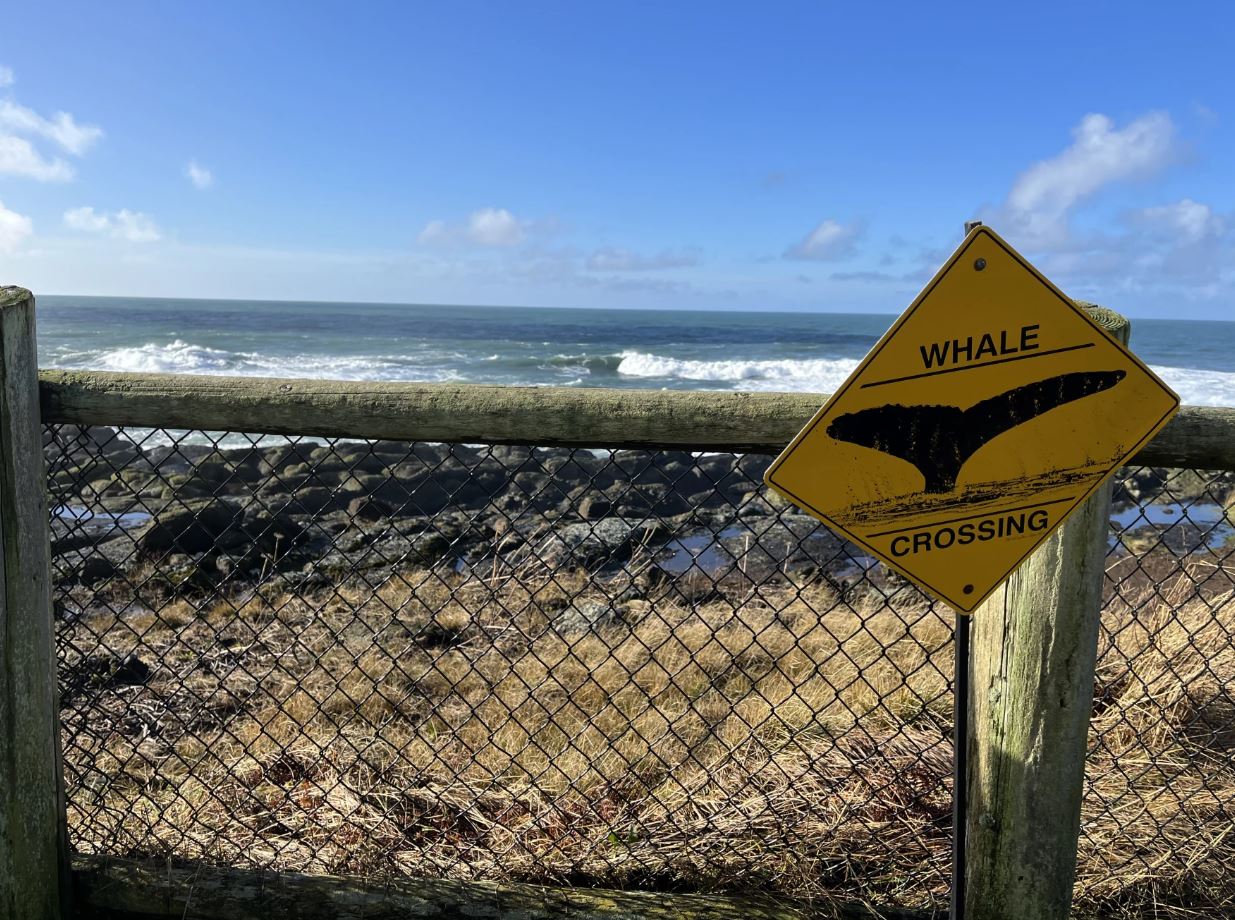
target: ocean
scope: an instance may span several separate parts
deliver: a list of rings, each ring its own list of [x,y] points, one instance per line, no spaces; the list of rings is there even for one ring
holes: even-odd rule
[[[38,297],[39,365],[43,367],[127,371],[376,380],[473,382],[494,384],[829,392],[836,389],[893,321],[895,315],[708,311],[664,311],[133,298],[46,296]],[[1134,319],[1131,347],[1189,404],[1235,406],[1235,322]]]

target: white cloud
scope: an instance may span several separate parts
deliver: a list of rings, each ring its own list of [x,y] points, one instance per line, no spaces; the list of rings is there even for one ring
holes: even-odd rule
[[[66,211],[63,217],[64,224],[71,229],[87,232],[104,232],[110,228],[110,220],[105,214],[96,214],[93,207],[81,207]]]
[[[114,235],[131,242],[153,242],[161,239],[161,232],[153,220],[143,213],[121,210],[114,215]]]
[[[1130,216],[1133,222],[1144,227],[1150,231],[1168,235],[1177,243],[1186,244],[1198,243],[1208,238],[1221,236],[1226,230],[1225,221],[1207,205],[1187,198],[1176,203],[1146,208],[1135,212]]]
[[[61,158],[48,158],[35,147],[30,138],[35,137],[50,140],[72,155],[80,156],[103,135],[99,127],[78,124],[71,114],[58,112],[48,119],[10,99],[0,99],[0,174],[44,181],[68,181],[74,177],[74,169]],[[14,81],[12,69],[0,66],[0,88],[11,86]]]
[[[211,171],[207,168],[200,165],[194,160],[190,160],[185,169],[185,174],[196,188],[200,190],[206,189],[213,185],[214,177]]]
[[[37,135],[51,140],[73,155],[80,156],[103,136],[102,130],[96,126],[78,124],[71,114],[57,111],[50,119],[42,117],[32,110],[9,100],[0,100],[0,128],[22,135]]]
[[[73,178],[75,172],[69,164],[60,159],[50,160],[43,157],[26,139],[12,135],[0,134],[0,174],[34,179],[40,181],[67,181]]]
[[[93,207],[81,207],[64,212],[63,220],[66,227],[82,232],[104,235],[129,242],[140,243],[155,242],[162,238],[161,232],[152,218],[145,214],[124,209],[114,213],[96,212]]]
[[[1054,157],[1036,163],[1016,177],[1003,209],[1002,219],[1017,236],[1019,243],[1030,248],[1046,248],[1062,244],[1068,238],[1068,218],[1076,205],[1111,183],[1151,176],[1169,164],[1178,154],[1174,125],[1166,113],[1152,111],[1117,130],[1111,118],[1101,114],[1087,114],[1073,130],[1073,143]]]
[[[0,252],[8,254],[14,252],[22,241],[33,233],[32,222],[30,218],[17,213],[4,207],[3,202],[0,202]],[[0,77],[3,77],[3,72],[0,68]]]
[[[524,226],[508,210],[488,208],[473,213],[468,220],[468,237],[477,244],[487,246],[510,246],[521,242],[524,237]]]
[[[423,244],[465,243],[485,247],[511,247],[523,242],[531,225],[529,221],[521,220],[504,208],[485,208],[473,212],[464,223],[458,224],[438,219],[430,221],[418,234],[418,241]]]
[[[439,219],[430,221],[421,231],[418,236],[418,241],[422,243],[428,244],[446,241],[449,235],[449,231],[446,223]]]
[[[831,218],[824,220],[812,231],[798,243],[788,248],[783,255],[788,259],[815,261],[832,261],[846,258],[854,253],[857,241],[864,228],[858,223],[845,225]]]
[[[595,250],[587,259],[586,267],[592,271],[652,271],[694,266],[699,262],[698,255],[691,251],[676,251],[666,250],[650,255],[642,255],[623,248],[608,247]]]

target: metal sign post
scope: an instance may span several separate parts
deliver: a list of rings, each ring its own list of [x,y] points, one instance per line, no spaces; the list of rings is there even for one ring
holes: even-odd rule
[[[967,791],[968,718],[970,683],[969,665],[970,649],[970,618],[960,611],[954,611],[954,723],[953,727],[954,751],[952,876],[949,912],[949,920],[963,920],[965,913]],[[967,221],[964,226],[964,237],[981,225],[981,221]]]
[[[963,920],[965,909],[967,790],[967,771],[969,680],[970,617],[957,611],[955,617],[954,650],[954,765],[952,878],[949,920]]]

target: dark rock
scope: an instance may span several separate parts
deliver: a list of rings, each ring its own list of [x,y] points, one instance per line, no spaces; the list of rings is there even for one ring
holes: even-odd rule
[[[262,474],[261,467],[263,456],[261,449],[249,447],[220,450],[208,458],[208,462],[217,462],[223,464],[233,471],[236,478],[245,482],[252,482],[258,480]]]
[[[91,585],[112,577],[117,573],[117,568],[114,562],[106,556],[98,553],[92,553],[81,561],[77,569],[78,578],[82,584]]]
[[[450,555],[452,541],[442,534],[432,531],[426,531],[416,537],[412,544],[409,559],[428,565],[435,565],[444,560]]]
[[[428,467],[419,462],[404,462],[396,465],[388,470],[388,477],[399,482],[409,489],[428,475]]]
[[[293,513],[301,512],[309,514],[316,514],[334,506],[335,498],[330,490],[324,487],[309,487],[296,490],[286,507],[286,511]]]
[[[193,468],[192,474],[193,478],[214,486],[221,486],[232,477],[232,470],[225,464],[212,459],[204,459]]]
[[[1115,478],[1112,499],[1112,503],[1117,507],[1149,500],[1160,491],[1170,474],[1169,470],[1158,468],[1123,469]]]
[[[259,467],[261,475],[265,477],[275,471],[281,470],[289,465],[308,462],[317,448],[314,444],[285,444],[262,449],[263,456]]]
[[[190,555],[209,554],[225,551],[236,556],[236,567],[243,568],[259,563],[267,556],[282,556],[293,550],[303,534],[303,528],[287,513],[288,503],[274,509],[252,504],[243,510],[224,499],[209,500],[176,504],[165,509],[137,537],[138,548],[146,555],[172,552]]]
[[[478,509],[488,503],[489,493],[482,485],[463,475],[436,475],[423,481],[410,491],[407,502],[409,513],[433,514],[448,507]]]
[[[668,486],[661,484],[627,489],[614,499],[614,508],[619,515],[630,517],[670,517],[690,511],[693,506],[685,497],[671,490]]]
[[[311,474],[312,468],[308,462],[295,462],[289,464],[282,469],[279,474],[279,478],[286,482],[300,482],[307,478]]]
[[[231,530],[238,530],[241,515],[235,506],[223,500],[209,500],[176,504],[166,509],[141,532],[137,539],[138,548],[147,554],[173,551],[190,554],[205,552],[215,548],[216,542]]]
[[[373,474],[382,472],[388,466],[388,461],[377,455],[366,445],[338,445],[335,449],[337,459],[348,469],[357,474],[369,473]]]
[[[552,615],[552,625],[554,630],[562,634],[594,632],[623,623],[623,613],[610,604],[594,602],[578,602]]]
[[[346,509],[348,516],[355,520],[374,521],[390,517],[392,510],[387,504],[376,498],[365,496],[352,499],[348,504]]]
[[[615,517],[609,517],[595,522],[568,524],[555,530],[548,539],[529,546],[529,551],[534,552],[542,563],[551,568],[572,567],[596,568],[619,564],[631,558],[637,546],[662,542],[667,534],[654,524],[630,521]]]
[[[598,520],[609,514],[612,509],[612,504],[607,498],[590,496],[583,499],[578,506],[578,515],[585,520]]]
[[[456,646],[462,642],[466,634],[466,628],[447,626],[434,622],[430,622],[416,632],[413,637],[419,646],[432,649],[446,649]]]
[[[178,473],[165,477],[162,493],[166,499],[200,499],[210,497],[215,494],[215,487],[208,483],[194,477],[190,474],[182,474]]]
[[[494,445],[489,450],[490,458],[508,470],[513,471],[530,460],[533,455],[532,447],[509,445]]]
[[[813,517],[799,513],[785,512],[774,518],[751,517],[742,519],[742,523],[719,533],[719,542],[727,555],[740,561],[747,575],[757,581],[775,571],[798,571],[808,567],[824,570],[850,562],[853,557],[862,555],[863,551],[837,536]]]
[[[112,683],[118,685],[138,685],[143,684],[148,680],[152,669],[143,661],[135,655],[129,654],[119,661],[110,675]]]

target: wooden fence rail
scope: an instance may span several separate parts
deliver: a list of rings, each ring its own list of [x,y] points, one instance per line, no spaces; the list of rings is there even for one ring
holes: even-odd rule
[[[260,433],[448,442],[779,453],[828,396],[822,393],[750,393],[358,382],[45,370],[39,374],[42,415],[44,422],[237,431]],[[1186,407],[1134,460],[1142,465],[1235,470],[1235,408]]]

